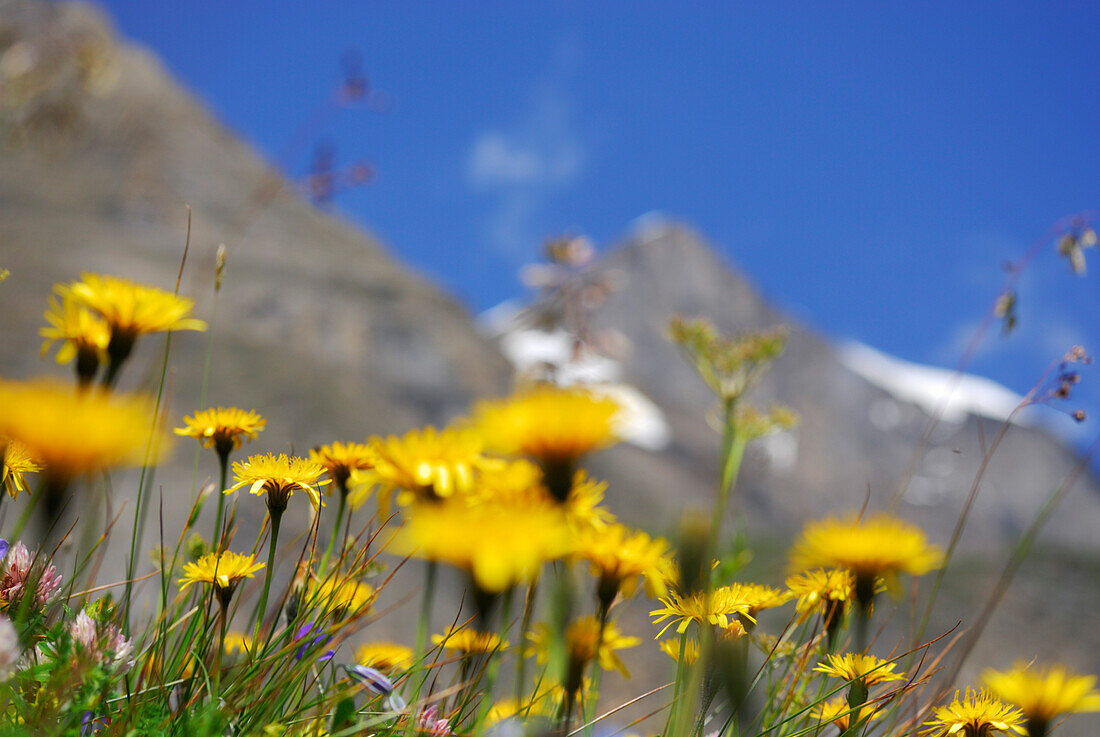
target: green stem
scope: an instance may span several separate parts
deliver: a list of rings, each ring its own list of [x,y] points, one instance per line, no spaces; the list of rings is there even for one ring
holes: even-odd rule
[[[319,571],[319,575],[324,576],[327,570],[327,565],[335,546],[336,540],[340,535],[347,504],[347,490],[344,484],[341,484],[338,489],[339,493],[339,498],[337,514],[328,545],[320,563]]]
[[[268,599],[275,562],[276,548],[283,510],[275,511],[269,508],[269,514],[271,522],[271,533],[269,541],[269,552],[264,584],[257,612],[253,643],[254,649],[258,651],[258,645]],[[272,631],[275,629],[273,624]]]
[[[222,524],[224,511],[225,496],[224,492],[226,488],[228,469],[228,452],[224,453],[218,453],[220,468],[220,483],[216,493],[218,497],[217,506],[216,519],[212,541],[215,552],[223,552],[222,542],[223,538]]]
[[[534,578],[529,585],[526,594],[518,641],[516,676],[514,693],[516,704],[523,704],[526,677],[526,659],[523,655],[523,649],[532,620],[538,585],[538,578]]]
[[[723,421],[724,425],[721,452],[721,476],[716,501],[712,515],[712,523],[708,553],[712,557],[717,555],[722,523],[726,514],[732,490],[736,483],[747,443],[747,440],[738,434],[735,419],[736,399],[727,397],[723,402]]]

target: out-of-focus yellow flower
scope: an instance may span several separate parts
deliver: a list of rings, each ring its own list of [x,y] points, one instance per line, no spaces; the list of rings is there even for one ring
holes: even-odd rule
[[[433,644],[440,645],[446,649],[466,655],[488,653],[506,649],[510,643],[502,641],[498,634],[487,632],[480,632],[467,628],[454,629],[442,634],[433,635],[431,639]]]
[[[814,613],[829,614],[838,604],[841,608],[837,614],[842,613],[844,608],[855,598],[855,580],[850,571],[843,569],[816,569],[809,571],[805,571],[788,577],[786,585],[797,599],[796,609],[802,621]]]
[[[684,653],[684,660],[686,665],[693,665],[698,661],[700,653],[700,646],[698,640],[694,639],[688,639],[685,644]],[[671,639],[661,640],[659,644],[659,649],[678,663],[680,659],[680,639]]]
[[[669,621],[657,636],[659,638],[675,623],[677,633],[684,633],[691,623],[695,622],[699,625],[710,624],[725,630],[736,624],[740,629],[738,616],[749,617],[751,602],[743,598],[740,593],[728,586],[716,587],[712,592],[697,592],[688,596],[682,596],[674,592],[667,598],[662,598],[663,607],[650,612],[650,616],[655,617],[654,624]]]
[[[441,432],[430,426],[420,430],[412,430],[401,436],[376,437],[369,438],[368,445],[373,455],[373,468],[352,472],[352,482],[356,488],[348,499],[354,508],[361,505],[375,484],[380,485],[379,502],[381,511],[384,516],[389,514],[390,501],[396,491],[398,505],[405,506],[416,500],[440,500],[467,493],[473,487],[476,470],[488,461],[482,454],[483,441],[477,433],[465,428],[445,428]]]
[[[840,656],[832,655],[827,655],[827,661],[816,666],[814,670],[829,676],[848,681],[859,681],[866,687],[893,681],[904,681],[907,677],[902,673],[895,672],[896,663],[881,660],[874,656],[870,655],[848,653]]]
[[[576,619],[565,630],[565,645],[571,668],[583,669],[588,663],[596,660],[604,670],[617,670],[626,677],[631,676],[615,651],[636,646],[641,642],[640,638],[624,635],[613,621],[608,621],[604,628],[602,640],[600,636],[600,624],[597,618],[589,615]],[[552,634],[549,627],[544,623],[537,623],[528,634],[529,646],[526,655],[534,654],[540,664],[548,663],[551,647]]]
[[[615,418],[620,409],[615,400],[584,389],[543,385],[501,400],[481,402],[475,409],[475,423],[490,449],[508,455],[527,456],[538,461],[544,472],[544,483],[556,500],[565,501],[571,487],[577,462],[582,456],[616,442]]]
[[[264,564],[256,562],[254,556],[225,551],[219,553],[211,553],[203,556],[196,562],[185,564],[183,568],[183,576],[178,582],[182,590],[196,583],[208,583],[212,585],[223,607],[227,606],[238,584],[246,578],[252,578],[256,572],[264,568]]]
[[[44,338],[40,353],[45,357],[56,341],[61,343],[55,357],[57,364],[67,364],[76,358],[78,375],[89,382],[93,378],[100,364],[106,361],[110,332],[108,324],[69,296],[61,300],[51,296],[48,309],[43,315],[50,326],[39,329],[39,335]]]
[[[318,481],[326,470],[320,465],[302,457],[289,457],[285,454],[256,454],[243,461],[234,462],[232,468],[237,482],[223,492],[227,494],[247,485],[251,494],[266,495],[268,509],[277,514],[281,514],[293,492],[297,490],[306,493],[315,509],[321,507],[320,487],[329,483],[328,479]]]
[[[929,544],[923,531],[888,514],[878,514],[862,520],[852,517],[845,519],[829,518],[807,524],[791,552],[791,569],[796,572],[820,568],[841,568],[850,571],[855,579],[855,596],[861,606],[867,607],[873,598],[878,578],[885,578],[888,583],[899,573],[920,575],[943,565],[943,554],[939,548]]]
[[[372,469],[375,462],[375,455],[368,445],[361,443],[353,443],[336,442],[315,448],[310,453],[310,460],[324,467],[335,488],[339,489],[342,493],[346,493],[348,489],[348,482],[353,472]]]
[[[1027,663],[1017,663],[1012,670],[1004,672],[987,669],[981,677],[990,692],[999,698],[1020,708],[1027,719],[1029,737],[1036,737],[1045,733],[1049,722],[1060,715],[1100,711],[1100,693],[1094,689],[1098,678],[1091,675],[1079,675],[1058,664],[1031,669]]]
[[[13,499],[23,492],[29,492],[25,476],[29,473],[36,473],[42,470],[42,466],[33,459],[22,444],[15,441],[6,441],[0,437],[0,447],[3,447],[3,473],[0,481],[7,492]]]
[[[792,594],[788,591],[783,591],[769,586],[753,583],[735,582],[728,587],[734,597],[746,603],[748,607],[747,616],[750,623],[755,621],[756,615],[761,611],[782,606],[792,599]]]
[[[370,585],[348,578],[330,576],[311,586],[308,600],[313,606],[334,612],[345,612],[347,616],[354,617],[367,613],[374,600],[375,592]]]
[[[44,466],[46,474],[55,482],[62,484],[75,477],[113,467],[141,466],[146,460],[146,449],[151,446],[149,462],[153,463],[167,451],[168,439],[159,432],[150,440],[155,415],[153,404],[142,396],[110,396],[94,391],[80,391],[69,385],[49,378],[23,382],[0,382],[0,435],[22,444],[26,452]]]
[[[357,662],[361,665],[371,667],[384,673],[407,670],[413,663],[414,654],[411,648],[397,643],[387,642],[366,643],[355,650]]]
[[[55,292],[64,299],[71,299],[95,311],[109,324],[112,340],[133,340],[143,334],[173,330],[206,330],[206,325],[203,321],[189,317],[194,301],[160,289],[117,277],[86,272],[81,274],[81,281],[55,286]]]
[[[1023,716],[1021,712],[1001,702],[985,691],[973,691],[968,688],[962,698],[956,690],[953,702],[947,706],[934,708],[934,718],[924,723],[922,734],[926,737],[950,737],[955,734],[965,737],[989,737],[997,733],[1015,732],[1019,734],[1027,734],[1021,724]]]
[[[489,727],[507,719],[518,719],[526,724],[533,717],[541,717],[551,719],[557,716],[558,705],[556,700],[549,698],[542,698],[536,701],[530,701],[522,703],[512,698],[507,698],[494,703],[486,717],[485,727]]]
[[[652,538],[644,532],[633,531],[621,524],[614,524],[601,529],[590,529],[581,534],[578,541],[578,556],[589,562],[591,574],[598,579],[597,591],[602,606],[609,608],[618,592],[628,597],[633,595],[640,579],[644,578],[647,595],[654,598],[659,598],[667,595],[667,583],[675,577],[675,567],[671,557],[668,542],[662,538]]]
[[[460,500],[447,503],[422,502],[408,509],[408,519],[393,541],[392,551],[434,561],[444,562],[468,572],[482,592],[498,593],[519,582],[533,580],[544,562],[564,557],[573,550],[570,530],[561,511],[554,508],[526,508],[509,505],[469,505]]]
[[[842,695],[831,700],[819,703],[811,711],[811,716],[823,722],[831,722],[843,732],[848,729],[852,715],[856,713],[849,704],[847,698]],[[857,722],[865,722],[870,719],[880,717],[873,705],[865,704],[858,711]]]
[[[183,417],[184,427],[174,428],[174,433],[181,436],[191,437],[199,441],[203,448],[213,448],[221,456],[227,456],[230,451],[240,449],[244,439],[252,440],[265,428],[266,420],[255,411],[231,407],[218,407],[196,411],[193,415]]]
[[[244,654],[251,652],[253,645],[253,640],[251,636],[238,631],[230,631],[225,634],[224,643],[224,651],[227,655],[231,655],[237,652]]]
[[[484,466],[480,471],[477,482],[465,497],[471,504],[492,503],[533,506],[558,504],[544,484],[542,470],[535,464],[523,458]],[[560,505],[571,527],[577,534],[596,529],[603,529],[615,522],[615,516],[602,504],[607,484],[591,478],[581,469],[575,473],[572,486],[564,503]]]

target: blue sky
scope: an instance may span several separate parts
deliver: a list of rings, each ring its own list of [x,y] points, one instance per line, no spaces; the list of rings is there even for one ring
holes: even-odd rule
[[[371,82],[393,101],[382,115],[363,107],[341,111],[323,131],[341,164],[368,159],[378,172],[373,184],[339,194],[334,208],[378,234],[395,253],[479,310],[521,293],[516,268],[537,255],[543,237],[565,231],[588,233],[605,249],[624,236],[637,217],[656,210],[693,224],[780,306],[827,335],[858,340],[910,360],[951,366],[1003,280],[1002,262],[1016,258],[1059,217],[1100,206],[1100,95],[1095,37],[1100,10],[1096,3],[965,3],[937,4],[831,3],[385,3],[376,1],[293,3],[196,0],[184,4],[112,0],[104,3],[125,35],[149,46],[224,122],[276,159],[300,122],[340,80],[339,57],[356,48]],[[1095,277],[1075,279],[1050,249],[1023,275],[1018,332],[1004,341],[994,331],[972,369],[1024,393],[1049,361],[1076,342],[1100,352],[1100,294]],[[1100,419],[1100,376],[1086,375],[1078,403]],[[293,176],[306,171],[308,149],[281,163]]]

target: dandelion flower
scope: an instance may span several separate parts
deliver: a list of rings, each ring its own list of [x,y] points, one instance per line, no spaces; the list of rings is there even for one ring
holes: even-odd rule
[[[107,322],[111,331],[111,343],[125,339],[131,343],[140,335],[175,330],[206,330],[206,323],[189,316],[194,304],[191,300],[157,288],[140,284],[123,278],[84,272],[80,281],[55,286],[55,291],[64,299],[70,298],[96,312]]]
[[[843,733],[849,728],[851,717],[855,712],[845,696],[840,696],[831,700],[819,703],[811,711],[811,716],[823,722],[830,722],[837,726]],[[857,723],[880,717],[873,705],[864,705],[858,710]]]
[[[375,454],[368,445],[361,443],[353,443],[334,442],[334,443],[311,449],[310,460],[324,467],[334,486],[343,494],[347,494],[349,478],[354,471],[363,471],[373,468],[375,461]]]
[[[615,419],[620,409],[618,404],[608,397],[580,388],[561,388],[543,385],[501,400],[481,402],[475,410],[475,422],[488,447],[502,454],[524,456],[537,460],[544,472],[545,484],[555,498],[564,502],[571,487],[578,460],[586,454],[613,444],[616,440]]]
[[[807,524],[791,552],[791,568],[796,572],[819,568],[840,568],[848,570],[855,577],[855,597],[864,609],[868,608],[874,596],[877,581],[880,577],[889,580],[901,573],[920,575],[940,567],[943,562],[943,554],[937,547],[930,545],[921,530],[887,514],[880,514],[864,519],[849,518],[845,520],[829,518]]]
[[[92,381],[101,363],[106,362],[110,333],[109,325],[71,297],[67,296],[59,302],[54,296],[49,299],[49,308],[44,315],[49,326],[40,329],[39,333],[44,339],[41,350],[42,356],[46,356],[56,342],[61,344],[54,358],[58,364],[66,364],[76,359],[76,374],[81,381],[88,383]]]
[[[36,473],[42,470],[42,466],[34,461],[24,446],[15,441],[9,441],[3,451],[3,460],[2,483],[3,487],[12,498],[18,498],[19,493],[30,492],[25,479],[27,473]]]
[[[700,653],[700,648],[699,641],[695,639],[688,639],[685,644],[684,651],[684,662],[688,665],[693,665],[698,661]],[[670,657],[676,662],[680,662],[680,643],[679,639],[666,639],[659,642],[659,649]]]
[[[627,597],[633,595],[640,580],[644,578],[647,595],[657,599],[667,595],[667,584],[674,576],[674,564],[671,558],[668,542],[662,538],[652,538],[643,532],[633,531],[621,524],[613,524],[601,530],[591,530],[581,535],[578,544],[578,556],[589,563],[591,574],[598,579],[597,590],[601,605],[606,611],[620,592]]]
[[[414,655],[412,649],[404,645],[390,642],[376,642],[362,645],[355,650],[357,662],[361,665],[372,667],[383,673],[389,673],[406,670],[412,666]]]
[[[230,631],[225,634],[224,643],[224,652],[228,655],[232,655],[237,652],[244,654],[251,652],[253,645],[253,638],[245,633],[238,631]]]
[[[533,580],[544,562],[561,558],[573,550],[570,531],[560,511],[553,508],[525,508],[508,505],[481,505],[472,507],[459,501],[445,504],[420,503],[410,509],[409,519],[393,541],[393,552],[447,563],[470,573],[479,589],[490,594],[499,593],[519,582]]]
[[[848,653],[840,656],[828,655],[827,661],[816,666],[814,670],[829,676],[848,681],[858,681],[867,687],[894,681],[904,681],[907,677],[902,673],[894,672],[897,663],[880,660],[874,656]]]
[[[1021,712],[999,701],[987,692],[967,689],[963,698],[956,690],[953,701],[949,706],[935,707],[934,718],[924,723],[923,737],[950,737],[957,734],[961,737],[990,737],[994,734],[1012,732],[1019,734],[1026,734],[1021,722],[1023,716]]]
[[[792,599],[790,591],[783,591],[769,586],[752,583],[735,582],[728,587],[734,596],[748,605],[747,616],[749,621],[742,624],[750,624],[755,622],[756,615],[761,611],[782,606]]]
[[[595,616],[586,616],[573,621],[566,629],[565,635],[566,649],[571,664],[581,667],[591,661],[596,661],[604,671],[616,670],[629,679],[630,674],[616,651],[636,646],[641,642],[640,638],[623,634],[614,622],[608,621],[601,630],[600,623]]]
[[[687,596],[672,593],[670,597],[661,599],[664,607],[651,611],[649,615],[655,617],[654,623],[659,624],[667,620],[669,621],[657,636],[661,637],[673,624],[677,625],[676,632],[682,634],[693,621],[699,625],[709,624],[725,629],[741,623],[737,620],[738,615],[748,617],[751,606],[751,602],[741,597],[739,592],[728,586],[716,587],[712,592],[697,592]]]
[[[519,459],[482,467],[476,483],[466,496],[471,504],[484,503],[497,503],[533,506],[559,504],[544,484],[542,471],[536,464],[523,459]],[[581,468],[574,474],[573,483],[564,503],[560,505],[568,523],[577,534],[604,529],[615,522],[615,516],[602,505],[607,484],[589,477]]]
[[[1011,671],[1003,672],[987,669],[982,678],[990,692],[999,698],[1020,708],[1027,719],[1027,734],[1031,737],[1040,737],[1046,733],[1049,723],[1056,717],[1065,714],[1100,711],[1100,691],[1095,690],[1097,678],[1091,675],[1078,675],[1059,665],[1052,665],[1031,670],[1026,663],[1017,663]]]
[[[246,578],[252,578],[257,571],[264,568],[264,564],[256,562],[254,556],[235,553],[230,551],[224,551],[220,553],[212,553],[202,556],[198,561],[186,564],[183,569],[183,577],[178,582],[182,590],[195,583],[208,583],[213,586],[223,608],[227,607],[238,584]]]
[[[375,591],[370,585],[349,578],[329,576],[311,588],[310,601],[315,605],[327,611],[345,613],[350,616],[358,616],[367,613],[374,599]]]
[[[319,487],[329,484],[329,480],[318,481],[325,472],[324,466],[300,457],[289,457],[285,454],[256,454],[243,461],[234,462],[232,468],[237,482],[223,492],[228,494],[244,486],[249,486],[249,493],[256,495],[266,495],[268,509],[274,514],[282,514],[292,493],[297,490],[306,493],[315,509],[321,506]]]
[[[23,382],[0,382],[0,405],[5,409],[0,415],[0,435],[22,444],[26,452],[43,465],[50,482],[63,486],[72,478],[116,466],[139,466],[145,463],[155,415],[152,403],[142,397],[130,396],[109,396],[99,392],[81,391],[55,380],[40,379]],[[167,440],[158,433],[153,436],[151,463],[167,449]]]
[[[440,500],[468,492],[473,486],[476,470],[488,461],[482,454],[483,444],[480,436],[468,429],[446,428],[440,431],[430,426],[420,430],[411,430],[402,436],[372,437],[367,444],[374,456],[372,469],[353,473],[353,482],[358,489],[350,500],[354,508],[361,505],[372,485],[377,484],[381,487],[379,499],[383,515],[387,515],[391,498],[397,491],[397,503],[403,507],[417,500]]]
[[[480,632],[466,628],[448,630],[446,633],[433,635],[431,639],[434,644],[463,655],[489,653],[507,649],[509,642],[501,640],[498,634],[487,632]]]
[[[183,417],[184,427],[173,429],[176,435],[195,438],[205,448],[213,448],[220,457],[225,458],[231,451],[239,449],[245,439],[252,440],[265,428],[266,420],[255,411],[236,408],[236,407],[219,407],[196,411],[193,415]]]
[[[827,616],[838,607],[842,608],[855,599],[855,580],[850,571],[843,569],[815,569],[790,576],[786,581],[786,585],[796,599],[796,609],[802,621],[814,613],[820,613]]]

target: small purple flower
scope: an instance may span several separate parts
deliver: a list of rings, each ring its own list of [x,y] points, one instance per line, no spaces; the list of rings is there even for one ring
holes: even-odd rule
[[[402,697],[395,693],[393,684],[388,677],[376,669],[360,665],[346,665],[342,666],[348,675],[352,677],[366,687],[371,693],[385,698],[384,703],[387,709],[394,711],[400,711],[406,708],[406,704]]]
[[[314,630],[314,622],[309,622],[300,627],[293,638],[295,642],[305,639],[309,640],[303,643],[298,649],[295,656],[295,661],[300,661],[306,654],[310,650],[318,646],[326,644],[333,639],[323,631],[309,639]],[[317,662],[326,662],[334,657],[335,651],[330,649],[317,658]]]
[[[3,559],[6,555],[10,547],[8,541],[0,537],[0,559]]]

